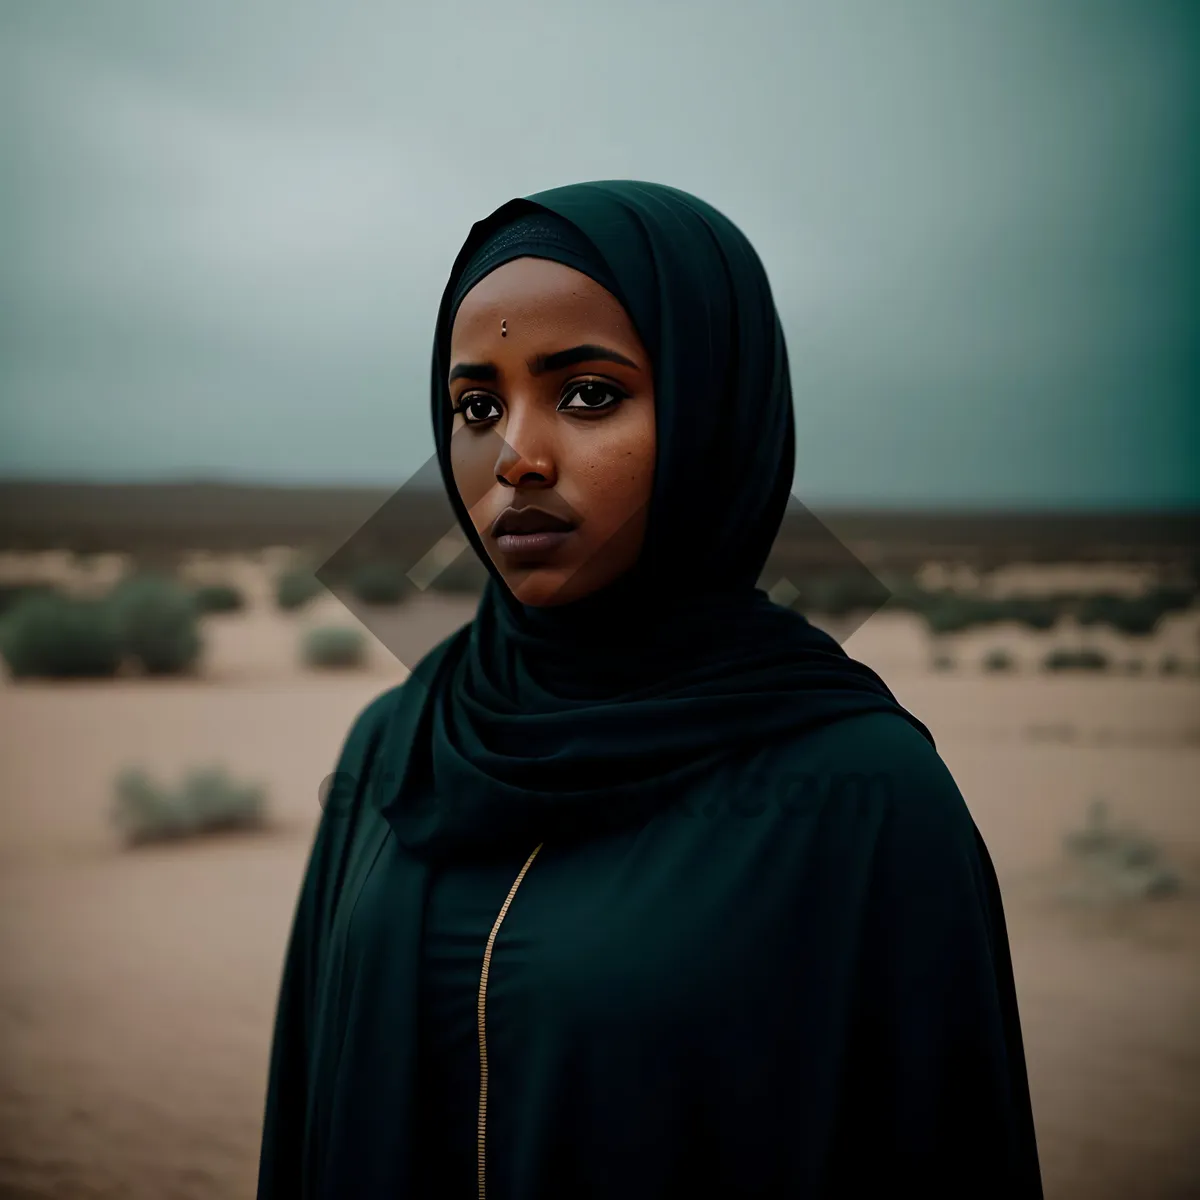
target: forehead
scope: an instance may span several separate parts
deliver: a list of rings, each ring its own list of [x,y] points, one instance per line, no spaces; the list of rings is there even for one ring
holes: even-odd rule
[[[465,295],[457,311],[451,333],[451,345],[465,343],[479,336],[494,336],[502,319],[508,322],[510,335],[521,331],[588,330],[625,341],[638,339],[631,320],[618,300],[591,277],[564,264],[544,259],[525,257],[507,262],[486,275]]]

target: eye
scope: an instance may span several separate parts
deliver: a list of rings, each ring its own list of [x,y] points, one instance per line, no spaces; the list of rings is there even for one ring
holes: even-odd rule
[[[453,413],[463,415],[464,423],[468,425],[476,425],[488,423],[492,418],[489,414],[489,408],[495,409],[498,417],[499,413],[498,406],[493,398],[483,393],[466,393],[452,408]]]
[[[612,384],[602,380],[590,380],[571,385],[564,395],[559,407],[560,411],[596,411],[613,408],[629,396],[626,392]],[[583,402],[579,404],[566,403],[567,399],[577,399]]]

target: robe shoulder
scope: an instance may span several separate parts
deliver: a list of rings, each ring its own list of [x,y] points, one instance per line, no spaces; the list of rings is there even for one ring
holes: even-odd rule
[[[353,769],[368,766],[394,714],[410,698],[408,680],[379,694],[356,714],[344,738],[337,760],[336,772],[345,772],[354,776],[355,782],[362,782]]]
[[[779,764],[804,771],[825,770],[851,777],[856,773],[875,773],[888,777],[897,793],[908,797],[935,796],[932,804],[956,809],[962,797],[949,770],[934,746],[901,714],[889,712],[871,712],[838,720],[780,744],[775,750]]]
[[[414,735],[428,687],[427,681],[438,669],[447,652],[469,634],[472,622],[468,623],[446,637],[426,654],[405,680],[379,694],[356,715],[343,742],[334,772],[329,778],[322,797],[324,813],[317,835],[318,841],[327,829],[338,840],[350,837],[370,799],[371,777],[374,762],[385,740],[390,749],[405,752]],[[395,775],[386,775],[380,782],[385,788]]]
[[[999,885],[987,847],[956,780],[935,747],[902,716],[884,712],[848,718],[781,747],[771,769],[786,781],[798,777],[813,784],[809,791],[822,805],[825,830],[845,852],[846,886],[855,888],[871,919],[863,929],[889,942],[902,932],[913,937],[912,949],[928,955],[982,952],[1001,955],[1000,973],[1008,973],[1008,950]]]
[[[767,750],[756,769],[766,769],[786,787],[798,781],[808,785],[809,792],[832,803],[850,806],[864,824],[887,828],[890,837],[899,836],[905,840],[905,854],[921,844],[931,853],[943,852],[954,843],[987,854],[962,792],[938,750],[902,715],[881,711],[843,719]]]
[[[310,933],[323,938],[329,934],[333,916],[348,870],[352,870],[356,844],[361,848],[370,837],[369,830],[382,822],[377,805],[397,778],[391,765],[397,749],[393,739],[400,736],[399,721],[410,705],[419,703],[421,683],[410,679],[381,693],[359,711],[345,736],[334,769],[323,788],[321,818],[314,837],[301,890],[300,906],[310,908]]]
[[[312,1141],[307,1136],[317,1095],[313,1075],[313,1042],[322,1021],[317,1002],[327,966],[332,918],[357,830],[363,825],[372,764],[395,714],[413,694],[405,692],[407,681],[380,694],[357,713],[342,744],[333,773],[322,790],[322,811],[309,852],[295,907],[283,963],[269,1060],[257,1190],[258,1200],[282,1200],[307,1196],[312,1166]]]
[[[781,747],[775,769],[829,782],[820,797],[823,859],[837,861],[836,878],[825,897],[855,942],[856,978],[844,1000],[851,1031],[839,1124],[838,1162],[848,1194],[869,1194],[871,1189],[905,1181],[925,1196],[1040,1199],[1042,1191],[1016,991],[1000,889],[989,853],[958,786],[938,751],[899,714],[879,713],[848,718]]]

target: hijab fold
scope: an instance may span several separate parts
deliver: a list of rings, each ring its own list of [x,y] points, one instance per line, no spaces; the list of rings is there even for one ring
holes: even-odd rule
[[[880,678],[799,613],[772,603],[756,585],[784,515],[794,472],[794,417],[785,341],[764,268],[742,232],[712,206],[675,188],[633,181],[602,181],[563,187],[507,203],[474,225],[454,264],[439,310],[432,360],[432,416],[440,470],[461,527],[491,574],[475,618],[417,666],[411,682],[424,689],[418,736],[397,749],[400,787],[382,810],[403,844],[417,856],[433,858],[579,837],[644,817],[679,796],[688,783],[728,757],[861,712],[890,710],[906,718],[932,743],[928,729],[902,708]],[[527,255],[552,259],[584,272],[612,292],[627,310],[654,364],[656,464],[642,553],[632,569],[604,588],[568,604],[538,608],[518,603],[489,559],[454,482],[450,452],[449,345],[454,313],[469,288],[502,263]]]

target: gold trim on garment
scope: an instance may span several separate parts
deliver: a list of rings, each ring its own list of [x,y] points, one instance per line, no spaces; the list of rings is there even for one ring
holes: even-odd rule
[[[540,843],[535,848],[516,877],[493,925],[485,949],[478,996],[478,1032],[480,1052],[480,1084],[478,1130],[478,1190],[479,1200],[485,1200],[485,1140],[488,1072],[486,1038],[486,991],[493,947],[498,931],[518,888],[531,864],[544,843]]]

